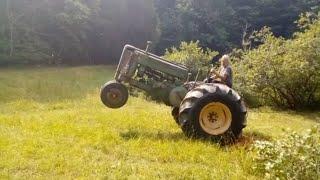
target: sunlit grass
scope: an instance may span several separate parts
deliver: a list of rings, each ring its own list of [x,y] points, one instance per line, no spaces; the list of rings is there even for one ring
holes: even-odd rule
[[[241,142],[233,146],[221,147],[213,143],[187,139],[182,133],[170,115],[170,108],[163,105],[137,98],[130,97],[128,104],[121,109],[115,110],[107,109],[99,101],[99,89],[102,84],[113,77],[113,67],[98,66],[97,67],[53,68],[0,69],[0,178],[72,178],[87,177],[119,179],[128,178],[135,178],[153,179],[157,178],[172,179],[257,179],[251,169],[253,152],[249,151],[250,143],[257,139],[274,139],[283,137],[283,129],[289,128],[299,132],[318,124],[320,120],[320,112],[308,113],[280,112],[268,109],[251,109],[248,119],[248,127],[244,130],[245,137]]]

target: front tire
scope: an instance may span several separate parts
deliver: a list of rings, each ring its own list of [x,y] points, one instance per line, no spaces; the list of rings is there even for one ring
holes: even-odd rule
[[[186,136],[196,138],[216,140],[226,142],[232,141],[239,137],[242,132],[242,130],[246,125],[246,115],[247,111],[245,106],[239,95],[233,90],[225,85],[219,84],[203,84],[190,91],[182,102],[179,111],[179,123]]]
[[[128,99],[128,91],[126,87],[122,84],[116,81],[111,81],[107,83],[101,88],[100,98],[104,105],[110,108],[116,109],[121,107],[125,105]]]

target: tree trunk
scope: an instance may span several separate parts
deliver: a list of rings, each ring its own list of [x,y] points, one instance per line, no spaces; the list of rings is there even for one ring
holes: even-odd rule
[[[10,58],[12,56],[14,51],[13,44],[13,25],[14,24],[10,23]]]
[[[7,16],[9,25],[10,37],[10,54],[9,52],[10,57],[13,56],[14,50],[14,24],[13,24],[14,22],[13,21],[12,12],[10,8],[11,8],[10,3],[11,0],[7,0],[6,5]]]

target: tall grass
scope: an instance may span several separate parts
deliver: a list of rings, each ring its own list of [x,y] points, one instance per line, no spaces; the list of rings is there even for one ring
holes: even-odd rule
[[[47,178],[69,178],[148,179],[258,179],[251,170],[253,164],[252,159],[254,153],[248,150],[252,141],[258,139],[271,139],[282,138],[282,128],[291,128],[296,131],[301,131],[319,123],[320,119],[320,112],[310,113],[278,112],[270,109],[250,110],[248,126],[245,130],[245,137],[237,145],[224,147],[209,142],[186,139],[170,115],[170,108],[163,105],[141,99],[130,97],[128,104],[121,109],[113,110],[105,108],[99,100],[99,89],[102,84],[113,77],[114,67],[97,66],[95,67],[60,68],[48,68],[0,69],[0,178],[16,178],[20,179]]]
[[[88,67],[72,68],[61,67],[63,68],[39,68],[17,69],[0,69],[0,90],[0,102],[22,99],[26,99],[38,101],[49,101],[69,99],[80,99],[84,96],[86,96],[88,92],[92,92],[108,79],[113,78],[113,67],[98,67],[90,68]]]

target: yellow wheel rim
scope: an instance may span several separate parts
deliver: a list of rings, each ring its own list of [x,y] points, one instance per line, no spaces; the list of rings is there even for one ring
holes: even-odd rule
[[[224,133],[228,130],[231,125],[232,119],[232,115],[230,109],[225,105],[219,102],[213,102],[208,104],[204,107],[202,109],[199,116],[199,121],[202,128],[205,132],[211,135],[219,135]]]

